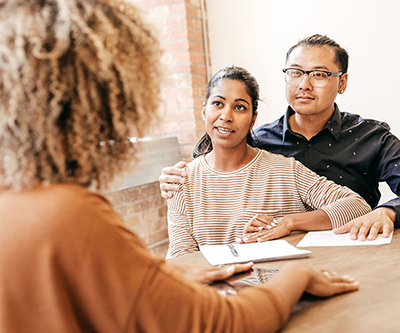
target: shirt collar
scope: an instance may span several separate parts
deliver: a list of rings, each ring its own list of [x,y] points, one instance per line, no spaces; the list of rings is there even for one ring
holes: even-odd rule
[[[334,137],[336,141],[338,141],[340,137],[341,127],[342,124],[340,111],[336,103],[334,103],[334,112],[332,116],[328,121],[320,132],[327,131]],[[288,107],[284,116],[283,116],[282,139],[284,141],[285,141],[287,133],[290,131],[289,126],[288,119],[289,121],[290,116],[294,114],[294,110],[289,106]]]

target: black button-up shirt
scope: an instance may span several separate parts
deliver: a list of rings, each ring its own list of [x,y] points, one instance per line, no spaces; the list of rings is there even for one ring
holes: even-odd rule
[[[381,196],[379,189],[379,182],[387,182],[391,189],[398,197],[380,205],[380,207],[390,207],[396,210],[396,227],[400,227],[400,140],[390,132],[390,127],[385,123],[374,120],[364,119],[361,116],[345,112],[341,112],[335,103],[335,110],[332,116],[323,129],[309,140],[300,134],[292,132],[288,124],[289,117],[295,112],[288,106],[286,114],[272,123],[260,126],[255,132],[258,139],[258,146],[270,152],[284,155],[288,157],[293,157],[318,174],[350,188],[361,195],[372,207],[376,207]]]

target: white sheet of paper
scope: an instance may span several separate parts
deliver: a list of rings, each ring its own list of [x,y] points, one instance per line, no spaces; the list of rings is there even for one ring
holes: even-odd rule
[[[358,246],[362,245],[366,246],[371,245],[377,245],[390,244],[392,239],[393,231],[388,238],[383,238],[382,234],[378,234],[377,238],[374,240],[364,240],[366,241],[352,240],[350,238],[350,233],[342,234],[336,234],[329,230],[327,231],[312,231],[307,233],[303,238],[297,245],[297,247],[303,247],[326,246]]]
[[[217,265],[235,263],[269,261],[273,260],[288,259],[300,258],[308,256],[311,251],[298,249],[284,240],[275,240],[261,243],[239,244],[233,244],[239,256],[235,258],[227,245],[205,245],[199,246],[200,251],[211,265]]]

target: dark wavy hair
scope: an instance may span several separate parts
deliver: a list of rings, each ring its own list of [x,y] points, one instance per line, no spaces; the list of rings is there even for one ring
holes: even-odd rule
[[[220,81],[227,79],[235,80],[245,83],[247,92],[251,98],[252,102],[252,109],[253,117],[257,113],[259,97],[259,87],[258,83],[253,75],[244,68],[235,66],[226,67],[218,71],[210,80],[208,84],[205,99],[205,103],[206,105],[212,90]],[[197,143],[192,154],[193,158],[203,155],[212,151],[213,149],[212,142],[210,136],[206,132],[201,139]],[[249,129],[249,133],[247,135],[247,143],[254,148],[257,144],[257,139],[253,133]]]

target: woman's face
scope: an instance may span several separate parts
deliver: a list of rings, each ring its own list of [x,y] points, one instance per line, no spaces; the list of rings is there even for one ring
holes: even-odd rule
[[[203,114],[205,121],[206,130],[212,141],[214,151],[219,148],[232,149],[239,147],[246,144],[246,137],[256,118],[253,114],[252,105],[252,100],[247,92],[245,84],[241,81],[229,79],[222,79],[211,91],[210,96],[203,109]]]

